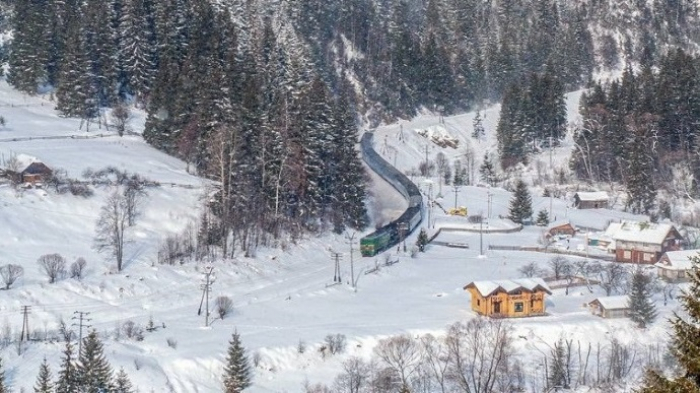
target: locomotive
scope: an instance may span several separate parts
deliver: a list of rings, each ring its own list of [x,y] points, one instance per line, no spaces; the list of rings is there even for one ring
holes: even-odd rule
[[[361,254],[368,257],[373,256],[399,243],[402,235],[406,237],[411,234],[413,230],[419,226],[423,218],[423,199],[419,189],[407,176],[392,166],[386,161],[373,149],[372,144],[373,132],[366,132],[361,139],[361,149],[362,157],[369,167],[390,184],[409,202],[409,206],[399,218],[383,226],[372,233],[360,239],[360,246]]]

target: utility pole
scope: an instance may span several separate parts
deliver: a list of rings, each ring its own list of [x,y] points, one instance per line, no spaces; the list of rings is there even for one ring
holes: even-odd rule
[[[78,326],[79,330],[79,338],[78,342],[79,346],[78,352],[78,356],[80,356],[81,351],[82,337],[83,327],[88,328],[92,326],[85,323],[92,320],[86,316],[90,314],[89,312],[75,311],[74,314],[78,315],[71,318],[74,320],[78,319],[78,323],[73,323],[72,326]]]
[[[428,228],[432,227],[431,226],[431,220],[433,203],[432,198],[432,184],[431,182],[428,186],[428,205],[429,203],[428,210]]]
[[[198,315],[201,315],[202,307],[202,303],[205,302],[205,327],[207,327],[209,322],[209,294],[214,280],[213,275],[213,265],[207,265],[204,269],[203,275],[204,275],[203,283],[201,285],[203,292],[198,312]]]
[[[457,208],[457,197],[460,190],[459,186],[453,186],[453,191],[455,195],[454,205],[455,211]]]
[[[27,341],[29,340],[29,335],[28,316],[30,312],[30,307],[32,306],[23,306],[22,308],[23,320],[22,330],[20,336],[20,342],[24,340]]]
[[[341,280],[340,267],[340,261],[342,258],[342,253],[332,252],[331,253],[331,258],[334,260],[335,264],[334,277],[334,281],[339,283],[343,280]]]
[[[479,234],[480,232],[480,256],[483,256],[483,222],[484,218],[482,213],[480,220],[480,229]]]
[[[491,214],[491,207],[492,195],[490,191],[490,184],[487,189],[487,217],[490,218]]]
[[[354,265],[353,251],[354,247],[354,240],[356,233],[357,232],[352,232],[352,235],[346,234],[346,238],[348,239],[350,246],[350,254],[351,280],[351,284],[354,289],[355,287]]]

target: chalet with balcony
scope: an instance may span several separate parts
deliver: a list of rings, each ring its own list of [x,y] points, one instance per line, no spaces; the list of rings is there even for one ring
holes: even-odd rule
[[[681,249],[682,236],[672,224],[664,223],[655,223],[627,221],[623,221],[618,223],[611,223],[609,227],[606,231],[606,235],[609,235],[614,243],[616,261],[646,264],[654,264],[659,261],[662,255],[669,251],[677,251]]]
[[[465,286],[464,290],[471,294],[471,310],[479,314],[491,317],[524,317],[545,315],[545,295],[551,295],[551,291],[547,284],[540,278],[522,278],[524,279],[481,281],[474,281]]]

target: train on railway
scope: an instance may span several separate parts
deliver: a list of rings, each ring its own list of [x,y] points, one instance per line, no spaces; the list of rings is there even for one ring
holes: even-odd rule
[[[366,132],[361,139],[361,150],[362,158],[369,167],[392,186],[408,201],[409,205],[399,218],[383,226],[372,233],[360,239],[360,249],[363,256],[371,257],[396,245],[420,226],[423,219],[423,198],[418,187],[404,174],[392,166],[375,151],[372,146],[373,132]]]

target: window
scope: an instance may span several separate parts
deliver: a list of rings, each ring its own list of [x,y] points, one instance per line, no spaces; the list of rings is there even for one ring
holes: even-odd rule
[[[523,303],[521,302],[517,302],[513,305],[515,306],[515,312],[518,313],[524,312],[523,311]]]
[[[480,299],[477,299],[477,306],[480,306]]]
[[[623,258],[626,259],[631,259],[631,251],[627,250],[626,249],[623,253]]]
[[[644,253],[643,256],[644,261],[648,262],[652,260],[653,254],[651,253]]]

